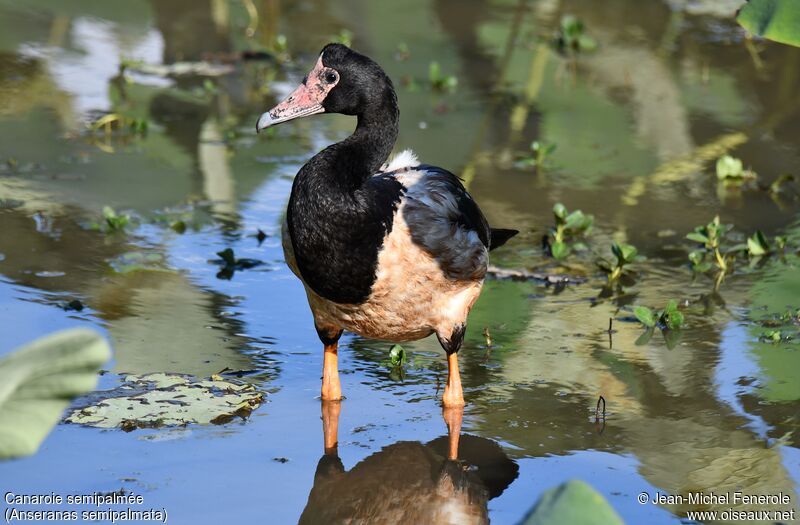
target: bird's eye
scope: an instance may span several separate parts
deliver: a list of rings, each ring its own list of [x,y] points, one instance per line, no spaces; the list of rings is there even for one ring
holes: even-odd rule
[[[335,83],[338,79],[338,75],[336,72],[330,71],[326,73],[324,78],[327,83],[331,84]]]

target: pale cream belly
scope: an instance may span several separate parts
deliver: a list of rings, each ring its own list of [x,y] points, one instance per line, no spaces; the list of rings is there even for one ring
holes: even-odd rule
[[[363,304],[344,304],[334,303],[319,296],[304,283],[309,303],[318,328],[343,329],[366,337],[400,342],[421,339],[435,332],[448,339],[454,327],[465,322],[470,309],[479,296],[483,280],[466,281],[449,279],[444,274],[435,259],[412,242],[407,226],[398,212],[391,232],[386,238],[378,259],[378,273],[369,298]],[[292,270],[302,281],[302,277],[296,265],[286,223],[284,223],[282,240],[286,262]]]

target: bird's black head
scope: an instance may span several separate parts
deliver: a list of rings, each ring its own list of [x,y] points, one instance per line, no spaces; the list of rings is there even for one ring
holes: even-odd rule
[[[325,112],[361,116],[379,107],[389,104],[396,108],[396,97],[391,81],[380,66],[369,58],[341,44],[330,43],[324,47],[312,71],[304,78],[303,83],[282,102],[261,116],[257,124],[257,131],[276,124],[297,118]]]

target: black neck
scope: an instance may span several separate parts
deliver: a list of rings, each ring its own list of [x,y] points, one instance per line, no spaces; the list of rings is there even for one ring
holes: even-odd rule
[[[325,149],[312,158],[307,165],[314,176],[327,179],[332,185],[345,191],[352,192],[359,188],[365,180],[375,174],[387,159],[397,139],[399,115],[395,93],[391,87],[387,87],[381,99],[369,104],[358,116],[357,128],[350,137]]]

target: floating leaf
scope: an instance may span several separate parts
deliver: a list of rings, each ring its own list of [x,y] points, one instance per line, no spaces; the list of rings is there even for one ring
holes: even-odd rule
[[[736,18],[737,22],[745,29],[752,34],[778,42],[800,47],[800,11],[796,0],[749,0],[740,10]]]
[[[407,358],[405,350],[401,345],[396,344],[391,347],[390,352],[390,364],[395,367],[404,365],[407,361]]]
[[[634,314],[641,323],[647,327],[654,327],[656,323],[656,319],[654,315],[652,310],[644,306],[635,306],[634,309]]]
[[[245,418],[263,402],[264,394],[249,384],[214,376],[208,379],[200,379],[185,375],[161,373],[143,375],[128,375],[121,386],[113,390],[97,393],[86,407],[74,409],[64,421],[101,428],[117,428],[127,431],[143,428],[156,428],[194,424],[224,424],[238,417]]]
[[[707,236],[701,233],[697,232],[692,232],[686,235],[687,239],[706,244],[709,240]]]
[[[716,172],[718,179],[723,180],[729,178],[739,178],[743,176],[744,170],[742,161],[729,155],[724,155],[718,159],[716,163]]]
[[[560,241],[555,241],[551,246],[551,252],[554,258],[560,260],[566,258],[569,254],[571,250],[569,246],[565,243]]]
[[[579,480],[571,480],[545,492],[522,522],[522,525],[562,525],[566,524],[585,525],[624,525],[622,520],[603,496],[586,483]]]
[[[24,456],[35,453],[40,444],[61,416],[63,411],[74,397],[93,390],[96,386],[98,369],[112,356],[109,346],[99,333],[86,329],[70,329],[39,339],[0,360],[0,459]]]
[[[780,330],[767,330],[760,335],[759,338],[762,342],[777,343],[781,342],[783,335]]]
[[[751,256],[762,256],[768,254],[771,250],[768,242],[763,233],[758,229],[755,234],[747,240],[747,250]]]
[[[553,208],[553,212],[557,220],[559,219],[563,221],[567,215],[567,210],[565,206],[561,203],[556,203]]]

